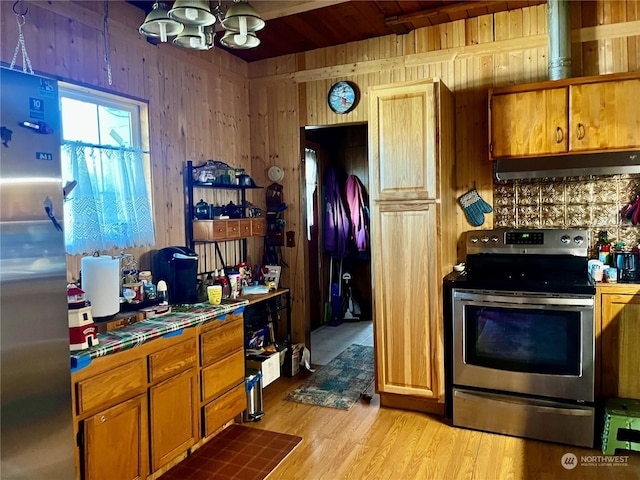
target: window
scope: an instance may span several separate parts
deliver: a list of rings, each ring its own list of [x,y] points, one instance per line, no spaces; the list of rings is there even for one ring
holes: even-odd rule
[[[150,162],[148,147],[147,114],[147,107],[144,103],[61,82],[60,89],[63,140],[62,151],[63,182],[78,182],[66,199],[64,213],[66,250],[70,254],[87,254],[95,251],[155,244],[152,211],[150,173]]]

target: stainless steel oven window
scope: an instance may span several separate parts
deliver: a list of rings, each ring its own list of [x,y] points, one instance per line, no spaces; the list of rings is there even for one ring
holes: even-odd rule
[[[550,309],[517,308],[498,306],[474,305],[465,305],[464,321],[465,341],[465,363],[503,370],[545,374],[566,375],[581,375],[581,315],[579,311]]]
[[[453,385],[491,390],[591,402],[594,398],[594,364],[595,350],[594,327],[594,295],[574,295],[532,292],[516,292],[454,289],[452,297],[453,307]],[[508,344],[505,332],[497,333],[508,324],[491,324],[486,338],[478,346],[478,333],[476,312],[499,312],[505,316],[511,311],[514,317],[525,317],[529,323],[534,318],[544,318],[548,311],[551,319],[557,319],[563,314],[567,327],[555,342],[555,346],[572,345],[569,352],[545,354],[545,359],[535,358],[531,365],[525,367],[526,357],[536,357],[535,352],[553,342],[539,333],[529,337],[544,345],[529,346],[525,349],[518,350],[516,343]],[[566,364],[556,370],[552,367],[555,360],[566,358]]]

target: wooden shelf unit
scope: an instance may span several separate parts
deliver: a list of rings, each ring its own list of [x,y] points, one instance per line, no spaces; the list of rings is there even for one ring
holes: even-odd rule
[[[246,195],[247,190],[264,188],[259,186],[251,186],[243,185],[194,181],[194,170],[202,169],[206,164],[194,165],[192,161],[187,161],[184,174],[185,190],[185,223],[186,245],[195,250],[196,243],[215,243],[215,251],[226,273],[227,270],[226,261],[218,245],[219,242],[240,242],[243,262],[247,260],[247,239],[254,237],[263,237],[265,233],[265,219],[261,217],[245,217],[247,200]],[[203,189],[224,190],[238,194],[241,218],[219,220],[211,219],[200,220],[195,218],[195,212],[194,193],[195,189]],[[198,272],[202,274],[210,272]]]

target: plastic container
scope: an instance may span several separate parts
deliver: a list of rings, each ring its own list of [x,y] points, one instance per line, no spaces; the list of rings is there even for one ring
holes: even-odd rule
[[[246,422],[256,422],[261,420],[262,416],[264,416],[262,393],[262,374],[259,370],[253,369],[247,369],[246,372],[245,383],[245,387],[247,398],[247,407],[243,414],[243,420]]]
[[[151,284],[152,282],[152,276],[151,271],[140,271],[138,275],[138,281],[141,282],[146,285],[147,284]]]
[[[166,282],[164,280],[160,280],[157,285],[157,298],[159,305],[168,305],[169,303],[168,294],[168,290]]]

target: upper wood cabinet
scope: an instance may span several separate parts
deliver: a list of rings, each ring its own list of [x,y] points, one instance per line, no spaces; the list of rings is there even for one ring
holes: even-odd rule
[[[640,148],[640,78],[621,80],[613,80],[608,82],[579,84],[570,86],[569,106],[570,110],[570,121],[569,150],[573,152],[635,148]]]
[[[560,153],[568,151],[568,120],[567,87],[557,88],[511,93],[495,94],[491,97],[490,108],[491,136],[490,141],[492,158],[516,157]]]
[[[640,74],[633,73],[569,79],[491,89],[489,93],[489,131],[490,159],[496,159],[626,150],[640,148],[640,109],[636,108],[638,95],[640,95]]]
[[[374,120],[369,123],[370,150],[372,157],[370,161],[370,197],[380,200],[422,200],[438,198],[436,146],[439,128],[437,112],[438,102],[434,97],[436,86],[432,83],[420,88],[411,83],[384,88],[370,88],[370,107]]]

